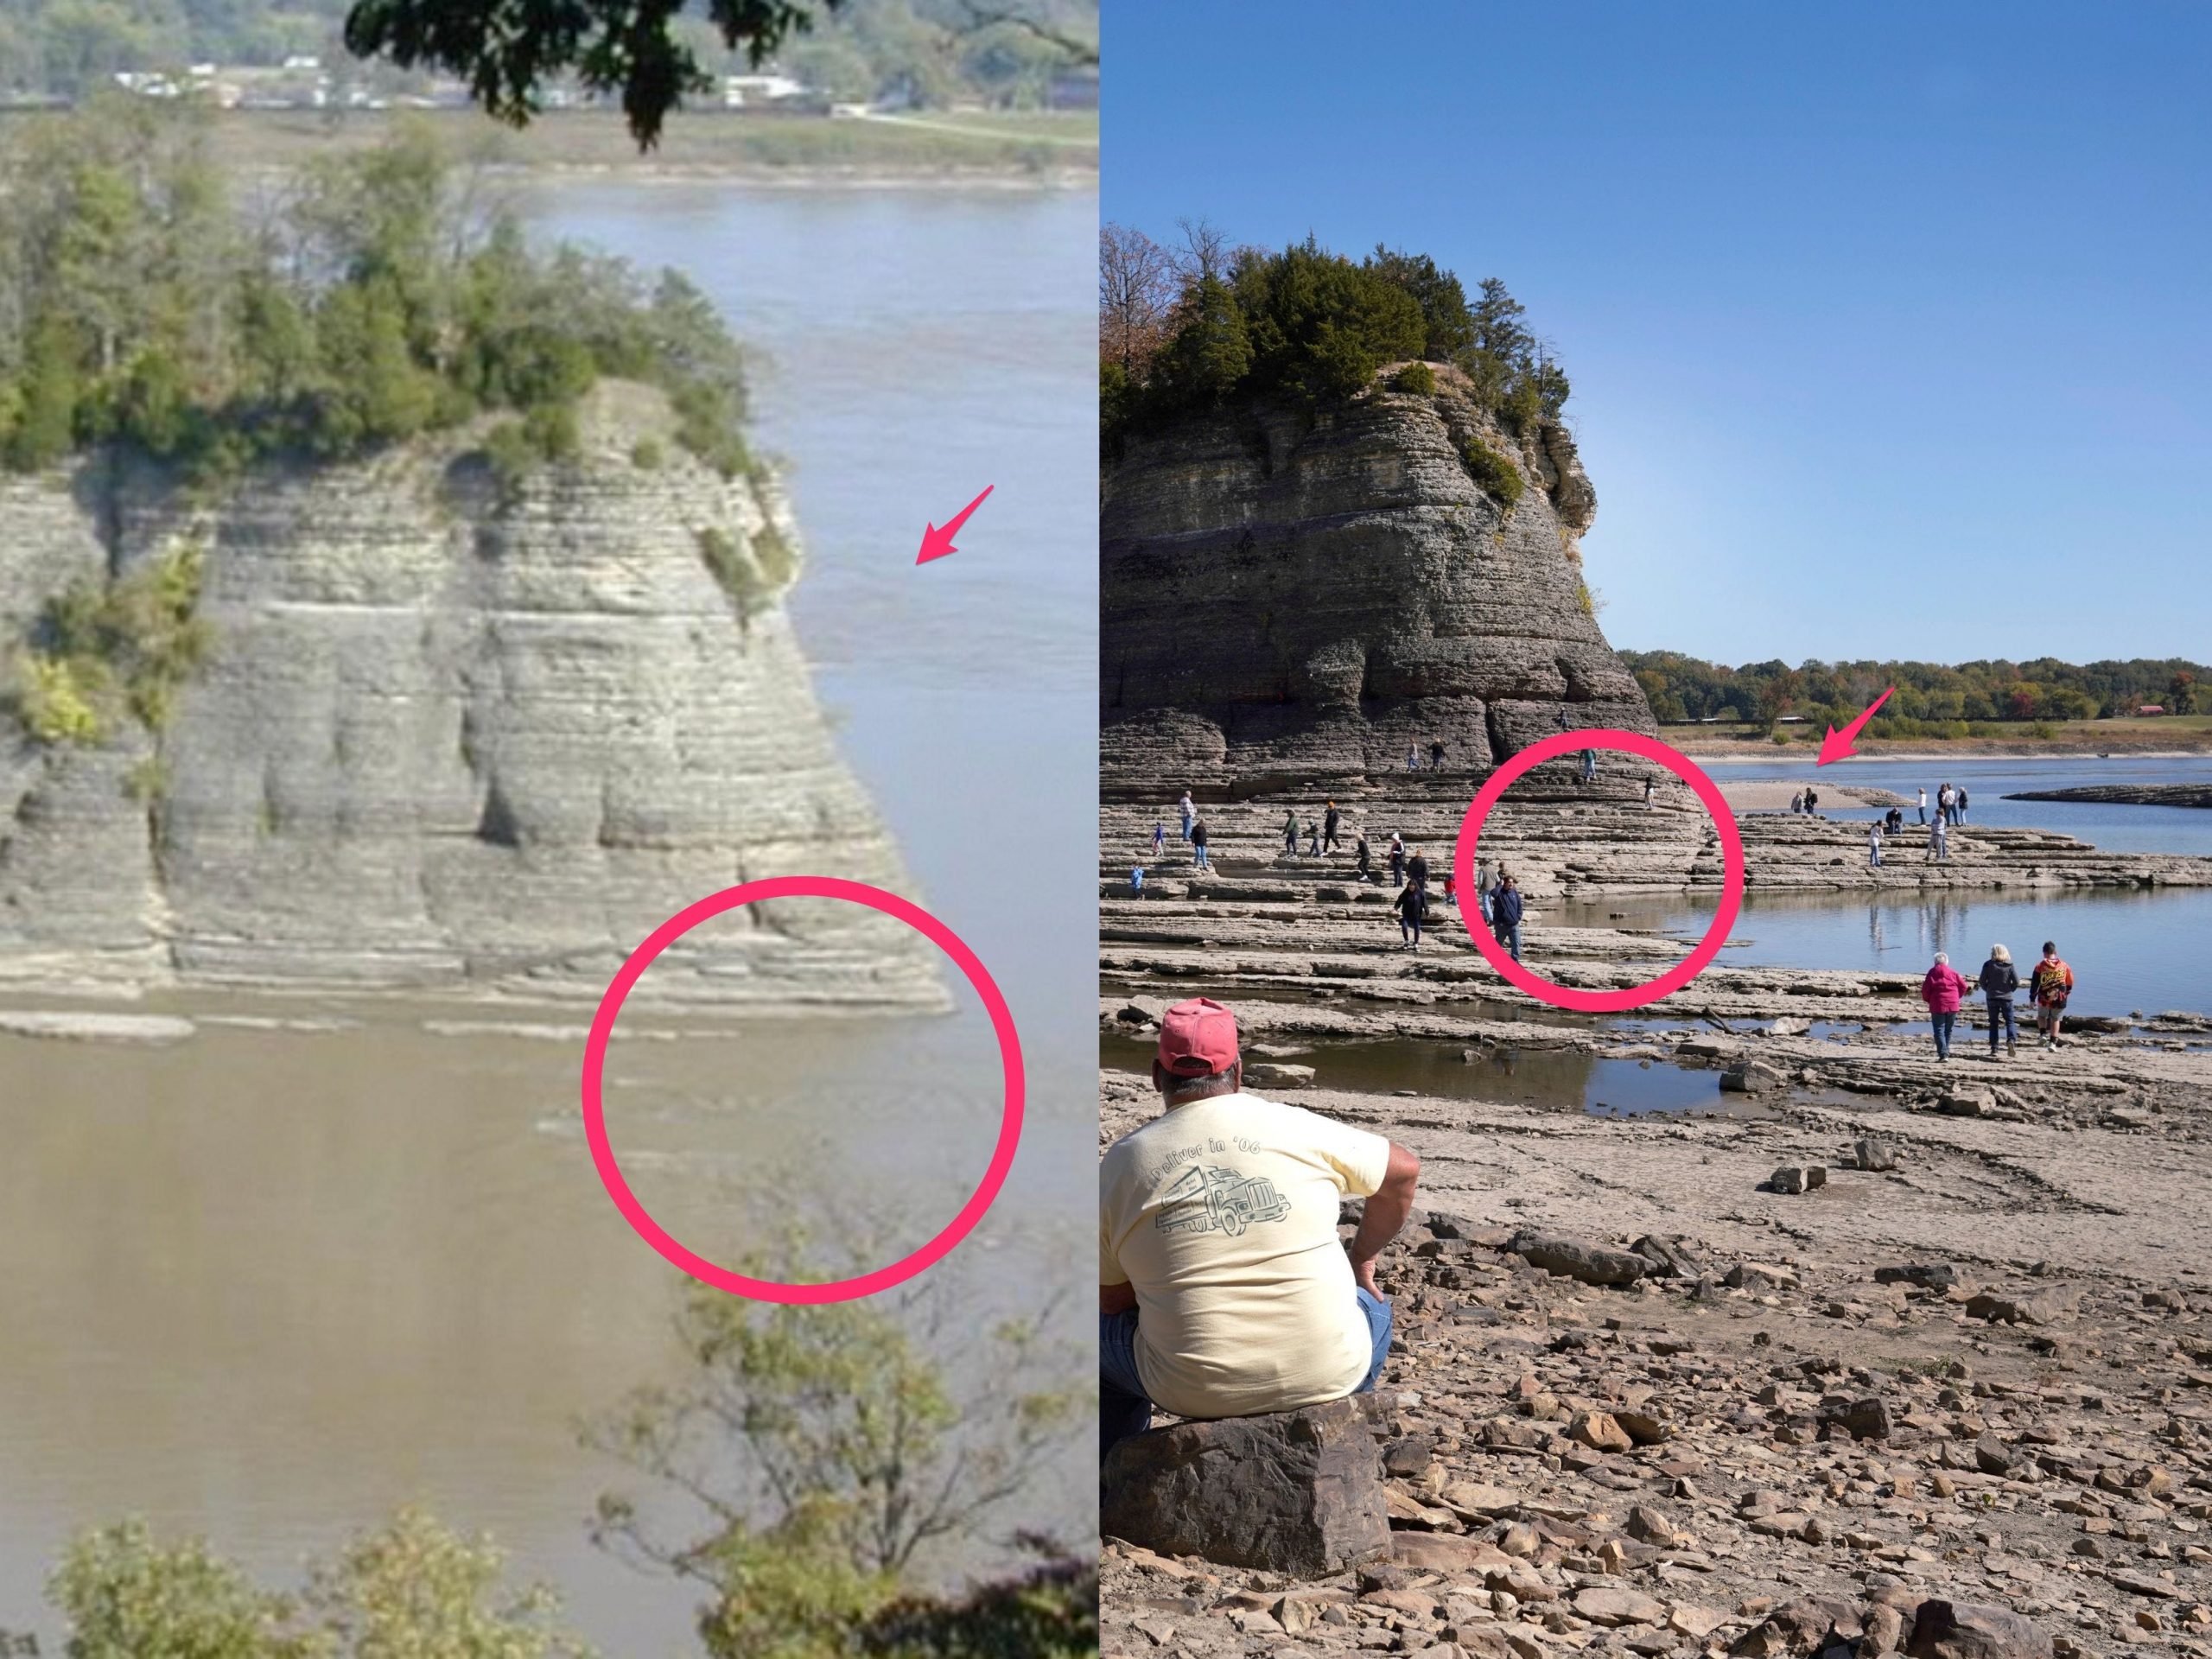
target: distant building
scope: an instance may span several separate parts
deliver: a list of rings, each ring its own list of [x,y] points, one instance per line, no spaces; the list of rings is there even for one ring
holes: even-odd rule
[[[2158,716],[2165,715],[2167,711],[2163,705],[2154,704],[2139,705],[2134,712],[2139,716]]]
[[[740,108],[750,105],[772,105],[783,100],[804,96],[809,89],[795,78],[778,73],[731,74],[723,79],[722,102],[725,108]]]
[[[282,67],[285,71],[318,72],[321,67],[319,58],[313,55],[296,54],[284,59]]]

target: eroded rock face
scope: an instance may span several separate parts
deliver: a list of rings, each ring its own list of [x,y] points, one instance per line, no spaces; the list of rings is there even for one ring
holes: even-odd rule
[[[1654,730],[1644,699],[1581,601],[1575,539],[1594,518],[1595,497],[1566,430],[1553,427],[1519,444],[1449,385],[1433,397],[1376,391],[1349,406],[1314,413],[1264,407],[1224,410],[1129,442],[1103,472],[1102,512],[1102,785],[1108,797],[1250,795],[1294,785],[1351,783],[1402,771],[1408,749],[1443,742],[1446,773],[1472,774],[1563,727]],[[1478,486],[1463,452],[1471,439],[1509,460],[1525,486],[1511,508]]]
[[[795,526],[772,483],[722,480],[680,449],[657,395],[610,384],[587,401],[581,458],[535,474],[505,503],[465,436],[341,467],[261,470],[216,504],[200,505],[153,473],[89,464],[68,486],[14,484],[0,499],[0,632],[12,646],[45,599],[73,580],[124,571],[188,538],[200,544],[213,649],[159,738],[132,727],[103,747],[43,747],[0,715],[0,974],[416,983],[467,980],[595,995],[622,957],[674,911],[741,880],[784,874],[828,873],[901,889],[907,880],[880,820],[833,747],[781,600],[797,570]],[[651,993],[742,1004],[938,1006],[944,994],[927,944],[899,923],[817,900],[734,912],[686,937],[647,982]],[[707,565],[712,552],[741,572],[734,598]],[[636,464],[641,439],[659,444],[658,465]]]

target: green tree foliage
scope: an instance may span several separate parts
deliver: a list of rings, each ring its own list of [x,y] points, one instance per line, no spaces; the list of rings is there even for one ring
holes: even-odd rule
[[[870,1620],[861,1638],[864,1652],[887,1659],[1078,1659],[1098,1653],[1098,1575],[1096,1563],[1061,1560],[1017,1577],[984,1586],[957,1599],[908,1598],[888,1604]]]
[[[1428,363],[1425,361],[1405,365],[1391,378],[1391,390],[1422,396],[1433,396],[1438,384],[1434,373]]]
[[[729,476],[748,467],[743,366],[739,349],[700,290],[672,273],[649,283],[621,262],[566,248],[534,252],[512,221],[471,208],[467,187],[425,130],[403,128],[381,146],[315,164],[275,220],[250,227],[229,205],[205,156],[200,119],[126,99],[75,117],[35,121],[0,156],[0,188],[23,233],[0,247],[0,460],[22,471],[48,467],[89,444],[127,442],[214,480],[274,453],[346,458],[495,410],[513,410],[535,461],[558,461],[575,453],[575,404],[601,375],[658,385],[676,408],[680,442]]]
[[[1522,308],[1496,278],[1484,283],[1479,301],[1471,304],[1459,279],[1428,256],[1382,248],[1359,264],[1324,250],[1312,238],[1274,253],[1247,248],[1223,257],[1212,232],[1187,226],[1188,247],[1179,254],[1128,227],[1107,225],[1101,238],[1102,438],[1110,453],[1125,435],[1240,396],[1274,397],[1318,406],[1363,393],[1386,363],[1414,359],[1399,390],[1420,385],[1419,367],[1435,383],[1432,363],[1448,363],[1465,373],[1478,404],[1522,435],[1559,418],[1570,391],[1567,376],[1522,321]]]
[[[588,1440],[704,1510],[709,1530],[695,1538],[666,1535],[632,1497],[610,1493],[600,1503],[595,1537],[624,1558],[685,1577],[708,1592],[700,1634],[715,1659],[851,1659],[868,1651],[873,1621],[914,1605],[914,1576],[934,1544],[990,1538],[992,1524],[1087,1424],[1073,1357],[1046,1339],[1043,1317],[989,1324],[950,1281],[932,1277],[868,1300],[808,1306],[756,1303],[695,1287],[679,1317],[679,1336],[691,1363],[683,1382],[642,1390],[588,1429]],[[956,1391],[935,1356],[957,1342],[974,1357],[975,1384]],[[745,1269],[760,1277],[811,1278],[796,1249]],[[1009,1605],[1010,1622],[1031,1617]]]
[[[1897,689],[1867,729],[1878,736],[1966,735],[1969,723],[2027,723],[2126,715],[2145,704],[2171,705],[2170,695],[2177,677],[2202,677],[2204,667],[2179,659],[2104,660],[2080,666],[2048,658],[2024,662],[1980,660],[1952,665],[1904,661],[1830,663],[1811,660],[1794,668],[1777,660],[1730,668],[1669,652],[1621,652],[1661,721],[1702,720],[1771,721],[1784,714],[1802,715],[1808,725],[1846,724],[1891,685]]]
[[[557,1600],[542,1586],[512,1590],[504,1584],[505,1555],[487,1541],[462,1538],[423,1511],[404,1510],[379,1531],[356,1539],[334,1560],[312,1566],[306,1591],[294,1597],[265,1591],[197,1539],[163,1543],[136,1520],[85,1533],[73,1541],[48,1584],[48,1597],[68,1624],[67,1659],[568,1659],[590,1651],[556,1624]]]
[[[78,582],[48,604],[17,661],[14,699],[16,714],[30,734],[42,742],[96,744],[113,736],[126,715],[156,734],[167,727],[177,693],[211,648],[211,631],[196,614],[201,577],[201,551],[196,543],[183,542],[114,582]]]
[[[1520,473],[1508,459],[1470,432],[1460,438],[1459,449],[1466,471],[1482,490],[1510,510],[1521,498],[1524,486]]]

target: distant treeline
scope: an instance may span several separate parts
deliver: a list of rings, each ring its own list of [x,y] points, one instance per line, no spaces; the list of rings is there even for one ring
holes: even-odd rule
[[[1794,668],[1777,659],[1732,668],[1664,651],[1621,652],[1662,722],[1716,719],[1770,723],[1789,714],[1841,726],[1866,709],[1888,686],[1897,689],[1869,729],[1875,735],[1966,735],[1968,724],[2053,721],[2133,715],[2142,706],[2158,705],[2170,713],[2189,713],[2212,703],[2212,668],[2180,658],[2101,661],[2081,666],[2047,658],[2020,662],[1986,660],[1949,665],[1915,662],[1805,662]]]
[[[1086,45],[1098,40],[1097,0],[1027,0],[985,9],[958,0],[839,0],[834,10],[819,0],[804,0],[799,8],[811,26],[792,35],[776,55],[774,66],[836,99],[891,100],[925,107],[970,99],[1011,108],[1042,104],[1054,75],[1076,59],[1068,44]],[[420,86],[428,77],[348,60],[342,45],[343,25],[354,0],[10,0],[0,7],[0,92],[81,98],[124,72],[175,73],[197,62],[227,67],[277,66],[294,55],[310,55],[354,79],[386,86]],[[725,46],[699,6],[676,17],[674,31],[710,72],[746,72],[753,66]]]
[[[1313,238],[1275,252],[1252,246],[1232,248],[1207,224],[1185,225],[1180,245],[1163,245],[1135,228],[1109,223],[1101,232],[1100,319],[1102,433],[1109,452],[1122,435],[1241,395],[1275,396],[1314,404],[1363,391],[1383,364],[1408,359],[1449,364],[1466,373],[1478,400],[1517,435],[1557,417],[1571,389],[1550,348],[1523,323],[1524,308],[1497,278],[1485,279],[1471,302],[1457,276],[1427,256],[1380,247],[1359,263],[1321,248]]]

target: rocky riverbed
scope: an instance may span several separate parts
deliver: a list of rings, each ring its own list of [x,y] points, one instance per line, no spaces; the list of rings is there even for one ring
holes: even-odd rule
[[[1423,1158],[1422,1211],[1381,1265],[1399,1322],[1373,1421],[1385,1459],[1395,1559],[1316,1583],[1108,1546],[1104,1649],[1116,1656],[1416,1652],[1438,1659],[1586,1652],[2106,1654],[2139,1645],[2212,1654],[2212,1252],[2199,1217],[2212,1181],[2212,1020],[2152,1008],[1993,1062],[1974,1031],[1948,1065],[1893,1023],[1921,1018],[1916,976],[1719,965],[1632,1021],[1572,1020],[1505,988],[1440,905],[1418,954],[1401,946],[1384,889],[1352,880],[1350,859],[1282,856],[1283,802],[1205,807],[1215,873],[1191,872],[1176,841],[1133,899],[1125,878],[1155,815],[1109,806],[1103,822],[1102,1028],[1141,1038],[1168,1001],[1202,990],[1235,1006],[1269,1091],[1392,1135]],[[1548,922],[1541,906],[1717,883],[1718,842],[1703,811],[1670,785],[1647,810],[1626,770],[1588,791],[1509,804],[1484,837],[1537,900],[1523,955],[1538,974],[1581,986],[1637,984],[1681,957],[1684,940]],[[2212,861],[2104,854],[2062,836],[1963,826],[1943,866],[1893,849],[1880,872],[1866,868],[1864,824],[1752,815],[1741,818],[1753,890],[2207,886]],[[1717,1071],[1732,1110],[1608,1119],[1523,1097],[1319,1088],[1345,1039],[1382,1039],[1452,1062],[1553,1053]],[[1392,828],[1444,869],[1467,791],[1412,780],[1342,806],[1364,821],[1377,865]],[[1141,1077],[1103,1074],[1102,1145],[1157,1109]]]
[[[2004,797],[2008,799],[2085,802],[2212,808],[2212,785],[2195,784],[2085,785],[2045,791],[2022,791]]]

